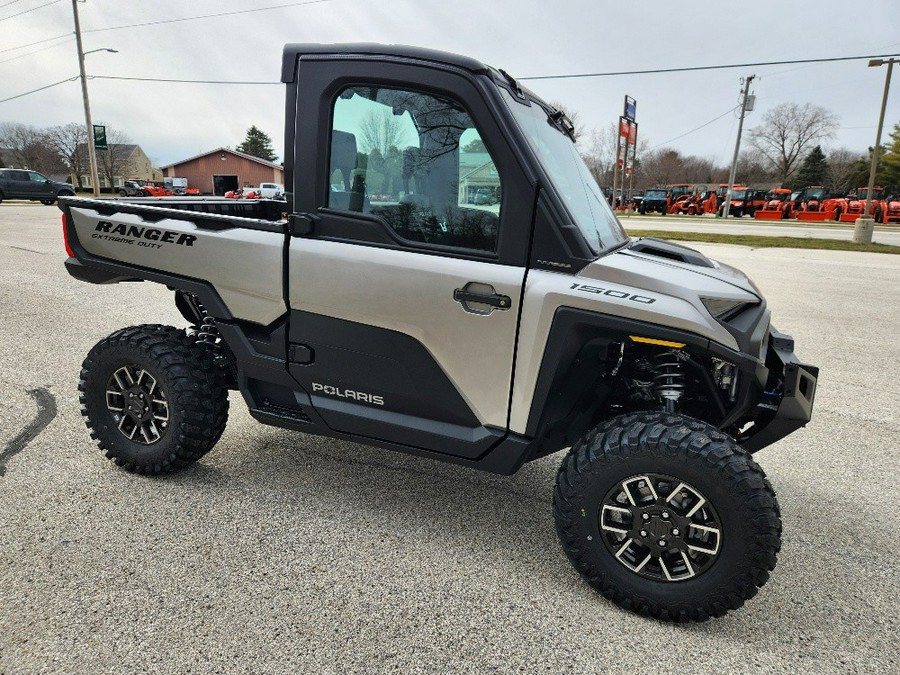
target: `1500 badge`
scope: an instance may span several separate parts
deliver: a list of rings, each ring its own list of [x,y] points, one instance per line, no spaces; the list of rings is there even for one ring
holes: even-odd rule
[[[628,300],[644,304],[652,304],[657,300],[650,297],[632,294],[623,291],[581,284],[577,283],[573,283],[569,288],[573,290],[578,290],[587,293],[600,294],[616,298]]]

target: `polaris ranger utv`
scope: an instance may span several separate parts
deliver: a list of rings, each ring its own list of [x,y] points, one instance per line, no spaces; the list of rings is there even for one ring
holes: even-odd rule
[[[578,154],[570,120],[505,73],[468,58],[424,49],[361,44],[286,46],[281,77],[286,86],[286,202],[201,199],[64,199],[61,204],[70,275],[95,284],[146,281],[167,285],[190,328],[145,325],[122,329],[96,344],[84,362],[79,381],[81,408],[93,437],[106,456],[129,471],[153,475],[186,467],[212,449],[226,425],[229,389],[239,390],[255,419],[267,424],[438,459],[509,475],[528,462],[566,448],[553,499],[556,527],[565,552],[587,582],[624,608],[670,621],[704,620],[738,607],[768,580],[780,546],[781,524],[776,495],[751,454],[798,429],[810,419],[818,371],[795,357],[791,338],[774,330],[762,293],[744,274],[685,247],[653,239],[629,240]]]

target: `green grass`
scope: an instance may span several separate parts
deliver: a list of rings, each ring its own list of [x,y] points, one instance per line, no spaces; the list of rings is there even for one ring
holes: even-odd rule
[[[628,233],[633,237],[655,237],[664,239],[697,242],[720,243],[760,248],[766,247],[806,249],[816,249],[900,254],[900,246],[895,246],[875,243],[871,244],[860,244],[848,241],[814,238],[764,236],[733,234],[686,232],[635,229],[627,228]]]

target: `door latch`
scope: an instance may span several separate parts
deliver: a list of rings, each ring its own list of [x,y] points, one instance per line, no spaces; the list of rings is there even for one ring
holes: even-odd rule
[[[469,282],[462,288],[455,289],[453,293],[453,299],[461,304],[464,310],[471,313],[482,315],[490,315],[495,309],[503,311],[509,310],[511,306],[511,298],[506,295],[496,293],[492,286],[476,282]]]

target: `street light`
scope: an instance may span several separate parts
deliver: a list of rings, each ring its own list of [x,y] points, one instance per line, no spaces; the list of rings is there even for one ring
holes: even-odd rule
[[[868,62],[868,67],[878,67],[887,64],[888,68],[886,74],[883,97],[877,129],[875,144],[872,156],[868,186],[866,196],[865,208],[863,216],[866,222],[860,223],[861,218],[857,220],[854,235],[854,241],[861,243],[871,243],[874,226],[874,222],[870,220],[872,197],[879,158],[881,137],[886,108],[893,65],[898,60],[893,58],[887,59],[873,59]]]
[[[84,53],[82,42],[78,9],[78,0],[72,0],[76,41],[78,55],[87,133],[87,141],[92,187],[94,197],[99,196],[99,179],[94,141],[93,126],[91,117],[84,58],[86,54],[102,51],[117,53],[117,51],[109,48],[94,49]]]

